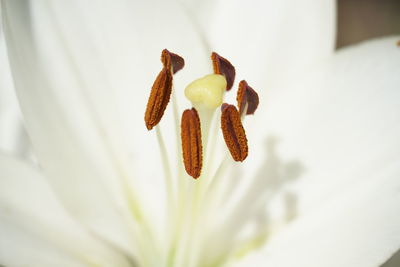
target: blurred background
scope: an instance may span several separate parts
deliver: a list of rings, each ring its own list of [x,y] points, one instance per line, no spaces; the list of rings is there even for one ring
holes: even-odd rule
[[[336,46],[338,48],[372,38],[374,38],[387,35],[400,34],[400,0],[338,0],[338,4],[337,8],[338,14],[338,33]]]

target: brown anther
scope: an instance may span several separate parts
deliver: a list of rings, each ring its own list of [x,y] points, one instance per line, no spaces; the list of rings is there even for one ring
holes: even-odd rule
[[[248,146],[245,131],[241,122],[240,114],[234,105],[224,104],[223,103],[222,108],[221,122],[221,126],[225,142],[232,156],[235,161],[244,161],[248,154]]]
[[[239,88],[237,94],[237,103],[239,110],[239,114],[243,114],[245,108],[247,103],[247,108],[246,115],[254,114],[257,108],[259,103],[259,99],[258,95],[255,91],[255,90],[250,87],[245,80],[242,80],[239,84]]]
[[[169,69],[172,67],[173,73],[174,74],[183,68],[185,63],[183,58],[178,55],[171,52],[166,49],[165,49],[162,51],[161,60],[164,66],[165,67]]]
[[[164,67],[157,77],[152,87],[149,99],[147,105],[145,115],[145,123],[148,130],[150,130],[159,123],[164,113],[166,108],[169,101],[172,90],[172,73],[170,69]]]
[[[196,179],[200,176],[201,172],[202,164],[202,146],[201,133],[200,120],[197,112],[195,108],[191,108],[193,109],[188,109],[183,112],[181,122],[181,136],[183,157],[185,168],[187,173],[191,176]]]
[[[396,44],[397,44],[398,47],[400,47],[400,40],[398,40]]]
[[[227,82],[227,86],[226,90],[229,91],[232,87],[234,82],[235,76],[235,69],[233,65],[226,59],[214,52],[212,52],[211,57],[213,65],[214,73],[216,74],[220,74],[225,76]]]
[[[170,97],[172,90],[172,85],[173,75],[178,71],[184,67],[184,59],[178,55],[170,52],[166,49],[163,49],[161,56],[161,60],[163,64],[163,68],[157,77],[152,87],[149,99],[147,105],[145,113],[145,123],[148,130],[150,130],[159,123],[162,117],[169,102]]]

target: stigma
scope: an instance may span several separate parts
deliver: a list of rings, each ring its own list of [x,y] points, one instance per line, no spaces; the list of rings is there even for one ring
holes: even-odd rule
[[[187,86],[185,90],[185,95],[188,100],[190,100],[193,106],[202,108],[203,107],[210,109],[216,109],[222,105],[223,98],[227,82],[224,76],[219,74],[210,74],[194,81]]]
[[[259,101],[258,94],[243,80],[239,83],[237,95],[237,108],[235,105],[224,103],[224,94],[233,87],[236,74],[235,68],[227,59],[214,52],[210,55],[214,72],[193,81],[185,88],[184,93],[186,97],[191,103],[191,107],[186,109],[182,114],[180,131],[182,152],[182,158],[185,168],[187,174],[196,179],[202,176],[203,158],[203,142],[207,143],[209,127],[216,111],[220,109],[220,126],[226,146],[233,160],[240,162],[244,161],[248,154],[248,146],[246,134],[242,121],[243,117],[254,113],[258,106]],[[160,122],[163,116],[171,95],[173,79],[173,75],[184,66],[184,62],[183,58],[164,49],[161,56],[163,67],[156,79],[152,87],[145,114],[145,123],[148,130],[150,130]],[[211,138],[216,138],[216,136],[211,136]]]

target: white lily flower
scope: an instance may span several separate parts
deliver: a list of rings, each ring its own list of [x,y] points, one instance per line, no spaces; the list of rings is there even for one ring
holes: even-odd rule
[[[26,156],[28,146],[25,132],[21,122],[21,118],[11,76],[8,61],[8,57],[6,52],[4,36],[0,30],[0,62],[3,62],[0,65],[0,148],[3,152],[12,153],[21,156]],[[0,23],[0,29],[1,27],[1,21]]]
[[[176,267],[247,266],[380,266],[400,248],[400,126],[400,107],[400,50],[394,37],[368,42],[333,54],[334,30],[334,4],[330,1],[311,0],[302,2],[278,1],[207,1],[201,2],[147,1],[74,1],[62,2],[9,0],[0,2],[12,74],[24,119],[40,168],[6,155],[0,157],[0,266],[172,266]],[[192,105],[184,96],[183,89],[192,81],[211,72],[210,51],[218,51],[236,66],[238,78],[245,78],[260,94],[260,106],[255,115],[244,122],[249,142],[249,157],[241,164],[234,162],[227,151],[218,124],[220,112],[216,112],[214,120],[200,114],[201,123],[210,127],[201,176],[196,180],[185,173],[179,147],[179,113]],[[174,78],[173,100],[155,131],[148,132],[142,120],[150,87],[160,67],[159,54],[164,47],[185,57],[186,65]],[[233,103],[234,94],[228,92],[225,101]]]

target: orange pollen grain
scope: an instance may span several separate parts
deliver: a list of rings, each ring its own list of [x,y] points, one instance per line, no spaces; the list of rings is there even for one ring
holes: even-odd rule
[[[148,130],[150,130],[159,123],[164,113],[169,101],[172,90],[172,73],[171,69],[164,67],[158,75],[152,87],[149,99],[147,105],[145,113],[145,123]]]
[[[188,109],[183,112],[181,120],[181,135],[182,147],[183,159],[185,167],[186,172],[191,176],[196,179],[200,176],[201,172],[202,164],[202,146],[201,133],[200,120],[197,112],[195,108],[191,108],[193,109]]]
[[[248,155],[248,147],[246,135],[241,121],[239,112],[234,105],[223,104],[222,108],[221,123],[221,127],[223,134],[225,142],[232,156],[235,161],[244,161]]]

